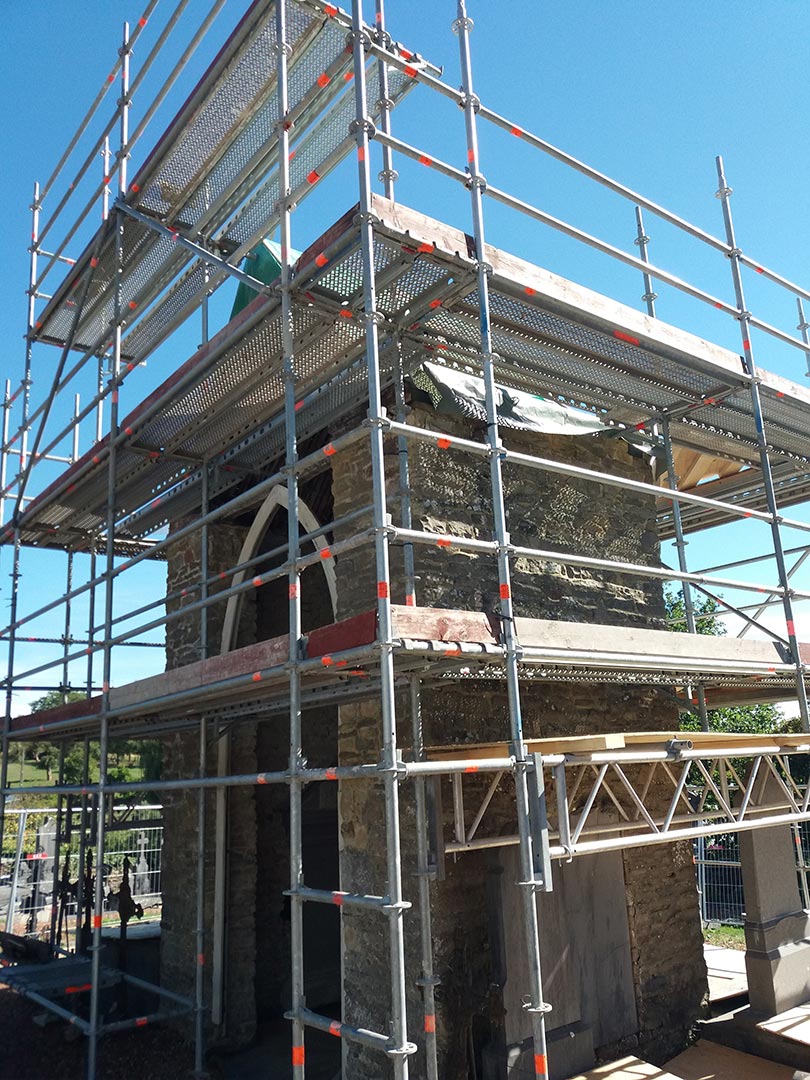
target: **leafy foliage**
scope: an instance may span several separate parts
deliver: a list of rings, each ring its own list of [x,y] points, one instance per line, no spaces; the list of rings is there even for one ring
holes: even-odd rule
[[[746,706],[729,706],[708,711],[709,726],[712,731],[731,733],[758,734],[789,734],[801,732],[800,717],[786,718],[778,706],[770,702]],[[713,636],[723,636],[728,632],[719,615],[721,606],[709,597],[693,601],[697,632]],[[679,591],[665,590],[665,599],[667,614],[671,629],[677,632],[687,632],[683,594]],[[810,755],[791,755],[790,770],[795,782],[806,782],[810,773]],[[679,724],[682,730],[700,731],[700,719],[696,713],[684,712],[679,715]]]
[[[119,738],[110,740],[108,759],[108,778],[111,783],[120,784],[145,780],[155,780],[160,777],[161,763],[160,743],[156,740]],[[50,783],[57,779],[61,752],[59,745],[49,741],[42,740],[31,743],[19,743],[15,748],[20,780],[24,778],[26,763],[44,773],[46,782]],[[85,768],[85,746],[78,742],[68,747],[64,759],[64,782],[69,785],[84,784]],[[42,712],[72,702],[84,700],[85,694],[73,691],[64,696],[60,690],[52,690],[32,703],[31,712]],[[98,743],[92,740],[88,745],[87,780],[91,783],[98,781],[100,755]],[[26,796],[24,804],[20,797],[17,805],[40,805],[40,796]]]
[[[788,733],[800,730],[799,719],[786,719],[780,709],[774,704],[765,703],[748,706],[731,706],[709,711],[710,729],[720,732],[758,734],[779,732]],[[713,599],[705,597],[693,601],[697,633],[713,636],[723,636],[728,632],[720,616],[721,606]],[[682,592],[669,589],[665,593],[665,599],[668,623],[674,632],[687,632],[686,615]],[[699,718],[694,712],[680,713],[680,727],[685,730],[700,730]]]

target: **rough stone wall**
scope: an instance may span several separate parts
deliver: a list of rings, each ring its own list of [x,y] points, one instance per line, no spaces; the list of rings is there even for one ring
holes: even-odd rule
[[[228,874],[225,1001],[225,1022],[212,1036],[217,1042],[237,1046],[251,1041],[262,1018],[281,1014],[290,1004],[289,900],[282,894],[289,885],[289,791],[285,784],[260,788],[232,788],[228,793]],[[163,982],[180,993],[194,994],[196,848],[192,840],[197,830],[197,793],[192,791],[167,794],[165,816],[164,898],[161,967]],[[285,770],[289,755],[289,730],[286,715],[276,714],[242,722],[231,730],[230,773]],[[316,949],[308,951],[305,973],[313,1004],[335,1000],[339,992],[338,911],[309,904],[305,926],[318,941],[327,938],[323,951],[332,951],[326,962]],[[337,890],[335,807],[305,798],[305,875],[310,884]],[[235,648],[287,632],[287,579],[274,579],[257,590],[244,594]],[[169,591],[187,592],[169,603],[173,612],[195,601],[200,573],[200,533],[177,541],[170,549],[168,564]],[[334,706],[305,711],[302,718],[304,757],[315,766],[333,765],[337,756],[337,716]],[[199,613],[191,612],[169,623],[167,637],[167,668],[193,663],[201,656]],[[215,796],[206,794],[206,1002],[211,1002],[214,889]],[[304,631],[333,621],[330,597],[319,564],[303,574],[302,592]],[[239,526],[217,525],[209,530],[209,573],[213,575],[236,564],[247,530]],[[164,742],[164,776],[194,776],[198,770],[198,735],[183,731]],[[208,607],[209,656],[219,654],[225,603]],[[260,551],[275,549],[286,540],[286,514],[280,511],[260,543]],[[216,772],[216,747],[209,748],[209,774]],[[280,557],[261,565],[267,570],[284,562]],[[227,587],[228,579],[223,579],[211,591]],[[326,845],[332,860],[322,858]]]
[[[657,563],[658,543],[650,499],[621,489],[508,464],[504,466],[505,499],[512,542],[516,545],[640,563]],[[513,565],[513,595],[517,615],[616,624],[636,624],[656,628],[663,626],[664,605],[659,581],[570,567],[549,559],[518,557]],[[413,527],[470,538],[494,539],[487,460],[422,442],[411,443],[409,457]],[[497,611],[498,583],[493,560],[458,549],[442,550],[432,546],[415,545],[419,605]],[[607,437],[576,437],[507,432],[505,440],[508,448],[621,476],[649,481],[652,476],[642,460],[631,456],[624,441]],[[341,452],[332,469],[336,517],[371,497],[371,470],[366,443],[360,442]],[[341,618],[371,607],[375,596],[368,573],[370,562],[368,546],[340,556],[338,610]],[[468,438],[477,435],[466,423],[415,409],[408,422]],[[386,440],[389,511],[397,518],[398,465],[395,442]],[[404,603],[402,562],[392,557],[393,601]],[[361,519],[351,525],[354,532],[370,522]]]
[[[220,1033],[236,1044],[249,1041],[255,1032],[255,1002],[254,985],[255,945],[256,825],[253,788],[238,788],[228,791],[228,869],[226,970],[240,975],[226,980],[225,1023]],[[164,817],[163,905],[161,943],[161,978],[164,985],[193,997],[197,948],[195,937],[197,795],[195,791],[165,792]],[[171,613],[194,601],[198,595],[190,587],[200,580],[201,533],[197,532],[174,543],[169,550],[168,567],[169,592],[188,588],[189,592],[166,605]],[[205,925],[206,1001],[211,1000],[214,893],[215,794],[206,793],[205,898]],[[167,623],[167,670],[201,659],[199,612],[193,612]],[[181,732],[164,741],[163,774],[165,778],[194,776],[198,773],[199,741],[197,733]],[[236,564],[246,529],[217,523],[209,528],[208,557],[211,575]],[[231,737],[230,770],[236,773],[256,770],[256,725],[245,723],[235,728]],[[219,654],[225,607],[224,601],[208,607],[209,656]],[[250,618],[241,620],[239,645],[250,644]],[[216,773],[216,745],[209,742],[208,775]],[[212,593],[227,586],[227,580],[210,588]]]
[[[289,788],[285,785],[269,785],[255,789],[257,840],[255,961],[257,972],[255,987],[258,1019],[281,1015],[290,1006],[290,900],[283,895],[290,882],[289,845]],[[339,887],[336,866],[335,806],[326,814],[319,811],[320,803],[328,794],[323,785],[313,785],[303,792],[304,876],[310,886],[335,890]],[[324,952],[338,953],[338,911],[309,903],[304,909],[305,929],[305,990],[311,1007],[334,1002],[339,995],[339,972],[334,971],[326,997],[318,973],[325,963],[337,970],[339,963],[337,956],[324,957]],[[314,767],[334,765],[337,755],[337,708],[328,705],[302,713],[302,747],[304,758]],[[285,576],[263,585],[256,595],[256,624],[261,640],[288,632],[288,583]],[[257,725],[256,770],[265,771],[286,770],[289,760],[289,728],[286,714],[278,714]],[[318,563],[301,574],[302,625],[305,632],[335,620],[322,567]],[[280,512],[262,541],[261,549],[269,552],[287,541],[287,515]],[[325,816],[332,830],[324,845],[322,834]],[[324,858],[323,846],[327,847],[329,858]],[[304,485],[302,498],[310,493]],[[282,565],[281,556],[272,565]]]
[[[625,883],[640,1032],[626,1042],[661,1063],[681,1046],[699,1010],[706,984],[692,857],[682,846],[665,846],[624,854]],[[436,994],[442,1077],[466,1078],[469,1045],[481,1045],[498,1028],[500,1006],[488,949],[486,858],[481,852],[448,863],[445,881],[433,886],[435,968],[443,981]],[[627,491],[508,465],[504,474],[511,538],[515,544],[637,562],[656,562],[658,553],[652,502]],[[663,625],[664,606],[659,582],[565,566],[551,559],[524,558],[514,562],[513,594],[518,615],[612,624]],[[535,684],[522,688],[524,727],[528,737],[671,728],[678,724],[674,708],[655,692],[600,685]],[[411,443],[410,462],[414,528],[493,539],[487,461],[421,443]],[[383,1032],[390,998],[385,918],[355,909],[343,909],[345,1020]],[[503,684],[477,682],[423,693],[423,723],[427,745],[509,739],[508,715]],[[377,785],[353,782],[340,785],[341,888],[378,893],[385,891],[383,800]],[[416,546],[417,602],[424,606],[497,611],[498,583],[494,561],[458,551]],[[507,434],[509,447],[636,479],[650,479],[647,467],[616,439]],[[347,764],[378,759],[380,720],[378,706],[370,703],[340,708],[340,761]],[[375,603],[373,555],[367,546],[340,557],[337,564],[340,618],[372,608]],[[335,518],[370,499],[370,464],[365,444],[356,444],[332,462]],[[416,980],[420,973],[416,913],[406,919],[410,1037],[418,1043],[422,1009]],[[406,899],[416,900],[413,807],[407,785],[402,791],[403,877]],[[379,1059],[361,1048],[345,1047],[351,1080],[371,1080],[379,1075]],[[482,437],[465,423],[415,411],[410,421],[468,437]],[[492,820],[514,832],[514,814],[505,782],[491,807]],[[390,441],[386,468],[389,497],[397,490],[396,449]],[[392,598],[404,602],[402,563],[392,557]],[[406,703],[398,702],[399,745],[411,745]],[[416,1055],[413,1076],[425,1075],[421,1055]],[[392,497],[388,507],[397,521],[397,503]],[[445,788],[445,813],[453,801]]]

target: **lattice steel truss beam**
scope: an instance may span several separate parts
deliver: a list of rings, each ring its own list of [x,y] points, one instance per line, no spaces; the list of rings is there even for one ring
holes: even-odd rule
[[[735,736],[724,743],[722,736],[711,736],[712,750],[687,737],[689,733],[675,733],[665,745],[660,734],[634,734],[626,749],[576,750],[577,738],[556,740],[560,752],[545,752],[544,744],[555,740],[540,740],[527,746],[537,780],[538,798],[548,805],[548,857],[562,861],[577,856],[694,839],[705,836],[810,820],[810,788],[793,780],[790,764],[791,756],[808,754],[810,743],[800,737],[784,741],[777,737],[770,745],[767,736]],[[517,835],[486,833],[487,814],[502,780],[515,759],[506,758],[499,767],[491,760],[481,764],[473,757],[453,777],[453,839],[446,839],[437,820],[432,821],[434,842],[448,854],[517,844]],[[437,765],[450,762],[456,751],[433,749],[427,755]],[[494,773],[484,788],[480,772]],[[464,804],[476,807],[471,818]],[[614,820],[604,821],[606,808]],[[585,736],[581,742],[599,742]]]

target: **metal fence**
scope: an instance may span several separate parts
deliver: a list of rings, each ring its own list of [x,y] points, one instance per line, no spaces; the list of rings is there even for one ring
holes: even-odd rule
[[[742,926],[745,920],[745,907],[739,846],[739,834],[725,834],[716,836],[696,838],[693,845],[702,923],[720,923]],[[810,908],[810,893],[808,885],[808,873],[810,869],[810,823],[805,821],[791,827],[794,839],[797,871],[800,893],[805,908]]]
[[[80,806],[62,810],[58,859],[56,839],[58,812],[56,808],[37,808],[7,809],[0,865],[0,925],[8,932],[38,937],[49,929],[55,916],[66,925],[80,918],[78,910],[84,883],[81,879],[88,871],[86,852],[91,850],[95,838],[82,830],[82,812]],[[163,833],[162,806],[158,805],[115,806],[108,824],[104,864],[101,877],[105,912],[114,913],[118,908],[117,895],[123,879],[125,859],[129,862],[129,884],[134,901],[141,905],[146,919],[159,918],[161,906],[161,877]]]

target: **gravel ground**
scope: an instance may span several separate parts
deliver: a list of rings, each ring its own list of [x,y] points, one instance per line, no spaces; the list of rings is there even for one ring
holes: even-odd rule
[[[81,1080],[85,1076],[87,1039],[56,1018],[43,1028],[34,1022],[33,1017],[43,1014],[43,1009],[0,984],[0,1077],[4,1080]],[[99,1042],[98,1080],[124,1080],[128,1077],[143,1080],[185,1080],[193,1074],[193,1051],[170,1029],[164,1026],[107,1036]]]

